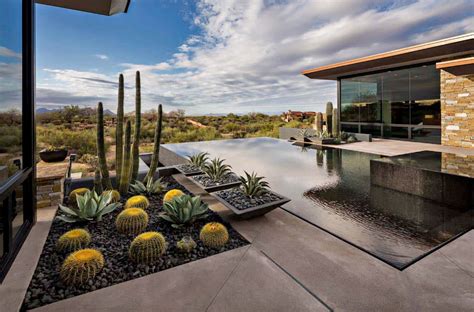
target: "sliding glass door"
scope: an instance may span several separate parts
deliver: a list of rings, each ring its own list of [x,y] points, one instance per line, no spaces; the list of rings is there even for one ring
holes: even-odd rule
[[[34,27],[33,23],[34,5],[34,0],[1,0],[0,5],[0,281],[2,281],[35,220],[34,163],[34,69]]]

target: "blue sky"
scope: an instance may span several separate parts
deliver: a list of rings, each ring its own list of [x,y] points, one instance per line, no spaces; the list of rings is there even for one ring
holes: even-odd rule
[[[132,110],[134,103],[134,72],[140,70],[142,75],[143,110],[154,108],[162,102],[166,111],[181,108],[190,114],[265,112],[280,112],[288,109],[322,111],[327,101],[335,101],[335,83],[311,80],[299,75],[301,70],[317,66],[474,31],[473,0],[370,1],[366,0],[336,1],[207,0],[191,1],[151,0],[132,0],[129,13],[108,17],[45,6],[37,4],[37,106],[52,107],[72,104],[94,107],[99,100],[104,102],[105,107],[115,111],[118,73],[124,73],[126,81],[126,110]]]

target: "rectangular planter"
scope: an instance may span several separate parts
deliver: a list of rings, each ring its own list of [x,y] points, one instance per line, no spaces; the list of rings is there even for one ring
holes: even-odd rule
[[[277,193],[273,192],[271,193],[276,194],[283,198],[280,200],[265,204],[246,209],[242,210],[237,208],[233,206],[225,200],[217,195],[218,194],[212,193],[211,195],[240,218],[247,219],[263,215],[291,201],[292,200]]]
[[[191,176],[203,174],[203,171],[199,169],[194,171],[185,171],[180,168],[181,165],[178,165],[174,166],[176,169],[178,171],[182,174],[186,176]]]
[[[209,193],[218,191],[231,188],[237,186],[241,184],[241,182],[240,181],[212,186],[210,186],[206,187],[194,179],[192,178],[195,176],[189,176],[189,179],[198,186],[202,189]]]

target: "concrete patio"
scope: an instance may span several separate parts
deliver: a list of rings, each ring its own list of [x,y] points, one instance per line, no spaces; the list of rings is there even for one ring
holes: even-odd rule
[[[474,244],[474,234],[472,230],[404,270],[400,271],[380,261],[366,253],[280,209],[275,210],[265,216],[245,221],[235,219],[223,206],[181,175],[175,175],[176,179],[191,191],[202,196],[207,203],[253,244],[110,287],[48,305],[33,311],[66,311],[74,307],[74,311],[300,311],[471,311],[474,304]],[[33,229],[6,279],[0,287],[2,311],[18,311],[37,262],[54,214],[54,208],[38,209],[38,223]],[[349,145],[355,149],[362,148],[362,142]],[[380,142],[374,142],[371,148],[378,148]],[[423,147],[412,144],[411,149]],[[394,145],[393,141],[381,143]],[[406,148],[397,148],[403,153]],[[438,147],[427,143],[432,148]]]

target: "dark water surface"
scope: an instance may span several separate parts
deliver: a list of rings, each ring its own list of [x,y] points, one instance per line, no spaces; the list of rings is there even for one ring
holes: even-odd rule
[[[320,150],[293,145],[287,141],[269,138],[230,140],[175,144],[166,144],[165,147],[183,156],[205,151],[210,153],[212,157],[224,157],[238,175],[245,171],[254,171],[266,177],[273,190],[292,199],[283,207],[298,216],[331,232],[400,268],[454,236],[472,227],[473,207],[462,209],[450,207],[415,196],[371,185],[370,180],[370,160],[381,156],[347,150],[331,149]]]

